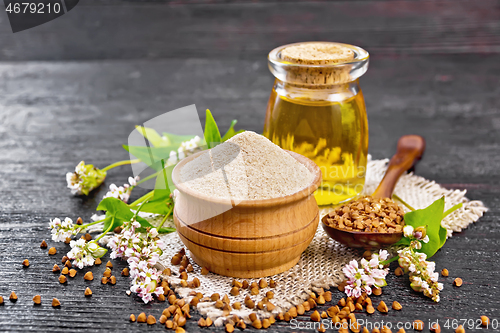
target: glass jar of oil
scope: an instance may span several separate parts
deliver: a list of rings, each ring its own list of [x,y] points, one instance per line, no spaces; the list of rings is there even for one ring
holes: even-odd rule
[[[271,51],[268,58],[270,71],[277,77],[268,103],[264,131],[264,135],[282,148],[299,153],[313,160],[321,169],[323,178],[321,185],[314,195],[319,205],[337,204],[348,200],[358,195],[364,187],[368,146],[368,125],[365,104],[358,78],[367,71],[369,55],[366,51],[358,47],[345,44],[325,42],[306,42],[281,46]]]

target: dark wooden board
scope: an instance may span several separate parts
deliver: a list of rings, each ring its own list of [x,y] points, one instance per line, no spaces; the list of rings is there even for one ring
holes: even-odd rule
[[[0,60],[9,60],[142,59],[153,59],[182,57],[241,59],[264,59],[270,50],[280,45],[307,40],[333,40],[362,46],[372,53],[385,54],[475,53],[482,52],[499,54],[500,50],[499,1],[485,0],[474,2],[452,1],[384,1],[284,2],[249,2],[201,1],[197,4],[185,5],[180,2],[165,2],[102,0],[82,0],[77,7],[64,16],[34,29],[12,34],[6,15],[0,13]]]
[[[500,135],[499,65],[498,61],[500,9],[497,2],[415,2],[257,3],[239,3],[226,6],[206,4],[188,6],[150,2],[89,1],[62,18],[26,32],[12,34],[0,14],[0,59],[16,61],[0,63],[0,292],[7,302],[0,309],[0,331],[41,332],[68,331],[164,331],[161,325],[150,326],[128,323],[129,313],[147,312],[158,317],[165,305],[157,302],[147,305],[125,294],[130,280],[118,275],[126,263],[114,260],[118,283],[114,286],[99,284],[104,266],[93,268],[95,281],[83,282],[84,270],[62,287],[50,269],[68,250],[68,246],[57,243],[57,256],[51,257],[38,247],[42,239],[49,240],[48,220],[55,217],[90,218],[110,183],[124,183],[131,172],[129,166],[111,171],[104,186],[87,198],[75,198],[70,195],[64,177],[81,159],[101,167],[129,156],[121,148],[134,126],[164,112],[195,103],[202,119],[205,108],[210,108],[223,129],[234,119],[239,119],[239,127],[260,132],[273,79],[267,68],[266,54],[272,47],[291,41],[318,39],[338,39],[367,47],[372,53],[370,69],[361,80],[369,114],[370,132],[370,151],[375,159],[392,156],[399,136],[410,133],[423,134],[428,144],[426,153],[415,173],[451,188],[466,189],[471,200],[483,200],[490,209],[480,221],[454,236],[434,258],[439,269],[445,267],[450,270],[439,305],[411,291],[407,279],[391,275],[381,298],[388,304],[396,299],[404,306],[401,312],[392,311],[387,315],[374,314],[369,321],[409,322],[415,320],[476,319],[483,314],[500,321],[500,294],[498,286],[500,251]],[[31,300],[35,294],[42,294],[43,306],[34,307]],[[450,285],[457,275],[466,282],[460,289]],[[187,332],[197,331],[196,316],[187,323]],[[272,331],[297,331],[280,322]],[[60,298],[62,305],[60,309],[50,307],[52,297]],[[95,294],[88,300],[82,295],[87,284]],[[7,299],[11,291],[16,291],[20,299],[14,304]],[[26,257],[32,265],[24,270],[20,264]],[[334,292],[335,302],[342,296]],[[223,331],[212,328],[199,331]]]

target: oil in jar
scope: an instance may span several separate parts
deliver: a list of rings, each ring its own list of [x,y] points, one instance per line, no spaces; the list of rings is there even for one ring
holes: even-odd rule
[[[277,91],[279,84],[278,79],[271,94],[267,109],[264,135],[274,143],[282,148],[296,152],[310,158],[320,167],[322,174],[322,182],[315,195],[318,205],[328,205],[347,201],[360,193],[364,186],[367,162],[368,140],[368,125],[363,95],[356,81],[357,92],[345,99],[335,100],[319,100],[310,98],[306,95],[290,96],[280,95]]]

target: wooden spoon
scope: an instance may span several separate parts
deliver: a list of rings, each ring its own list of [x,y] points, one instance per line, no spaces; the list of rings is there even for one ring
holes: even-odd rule
[[[401,137],[398,141],[397,152],[391,159],[385,174],[382,180],[372,196],[375,198],[391,198],[395,186],[401,175],[406,171],[413,167],[416,162],[421,159],[425,149],[425,141],[423,137],[416,135],[407,135]],[[374,249],[386,247],[399,241],[403,237],[403,232],[387,233],[353,231],[349,231],[333,227],[326,224],[325,219],[329,216],[325,216],[322,220],[323,227],[325,231],[329,236],[338,241],[351,247],[369,249]]]

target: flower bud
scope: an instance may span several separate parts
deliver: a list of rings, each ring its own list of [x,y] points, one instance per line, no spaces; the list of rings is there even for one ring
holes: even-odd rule
[[[106,254],[107,253],[107,249],[104,248],[99,246],[96,241],[92,241],[88,243],[87,248],[94,258],[100,258]]]
[[[156,228],[151,228],[149,232],[151,237],[153,238],[158,236],[158,232]]]
[[[414,291],[419,292],[422,290],[422,286],[423,282],[419,277],[411,276],[410,279],[411,283],[410,285],[411,287]]]
[[[405,237],[409,237],[413,235],[414,229],[411,225],[407,225],[403,228],[404,236]]]
[[[68,187],[74,195],[87,195],[94,189],[98,187],[102,184],[106,177],[106,172],[99,169],[90,164],[86,166],[83,160],[76,167],[74,172],[67,173],[66,178]]]
[[[413,290],[417,292],[420,292],[421,288],[421,286],[419,286],[419,285],[415,283],[411,283],[410,285]]]
[[[421,240],[425,238],[426,236],[426,226],[419,226],[421,227],[417,227],[414,232],[413,235],[416,239]]]
[[[413,248],[418,250],[422,248],[422,245],[420,241],[412,241],[410,245]]]

